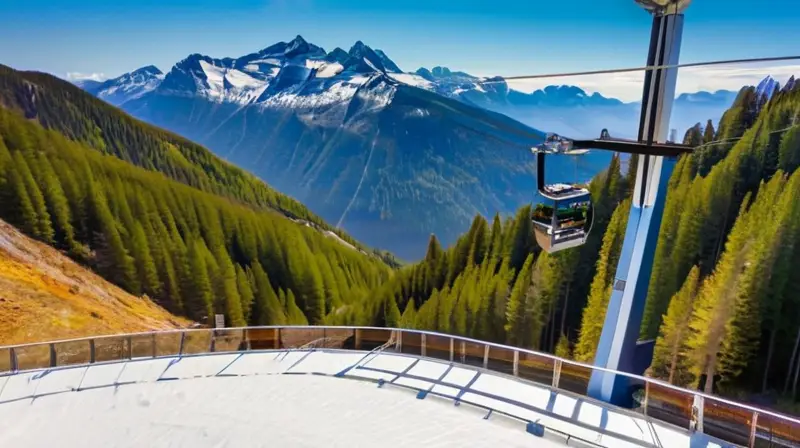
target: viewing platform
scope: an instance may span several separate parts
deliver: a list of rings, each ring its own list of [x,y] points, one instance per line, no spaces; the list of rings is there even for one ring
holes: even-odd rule
[[[0,446],[49,446],[72,447],[103,446],[426,446],[647,447],[800,446],[800,420],[629,374],[641,384],[637,409],[621,409],[585,396],[593,367],[542,353],[460,337],[414,330],[359,327],[255,327],[251,328],[183,330],[97,337],[0,348]]]

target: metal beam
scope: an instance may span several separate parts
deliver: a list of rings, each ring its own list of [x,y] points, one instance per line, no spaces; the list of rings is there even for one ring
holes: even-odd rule
[[[571,149],[594,149],[605,150],[623,153],[645,155],[676,157],[683,154],[689,154],[695,149],[687,145],[664,143],[654,143],[650,144],[632,140],[618,139],[598,139],[596,140],[573,140]]]
[[[656,246],[662,218],[668,181],[674,167],[676,154],[665,153],[651,153],[639,158],[636,181],[631,209],[604,324],[594,361],[596,366],[632,373],[635,364],[636,342],[639,335]],[[677,77],[677,68],[663,68],[646,72],[640,121],[639,140],[643,146],[679,147],[683,145],[653,145],[653,142],[666,142]],[[655,13],[647,65],[673,66],[678,64],[684,15],[672,11]],[[629,379],[620,375],[595,370],[590,379],[588,393],[591,397],[622,406],[629,406],[632,400]]]

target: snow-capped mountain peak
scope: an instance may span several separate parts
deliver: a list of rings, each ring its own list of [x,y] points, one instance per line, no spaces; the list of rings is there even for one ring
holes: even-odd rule
[[[348,53],[340,47],[337,47],[325,56],[325,60],[329,62],[336,62],[341,64],[345,64],[350,57]]]
[[[147,93],[157,88],[164,79],[164,75],[157,67],[150,65],[108,80],[101,83],[85,87],[97,96],[107,101],[118,105],[132,99],[138,98]]]
[[[133,75],[150,75],[154,76],[163,75],[162,71],[153,65],[149,65],[136,70],[130,73]]]
[[[389,71],[383,62],[383,58],[372,49],[359,40],[351,47],[348,53],[349,58],[345,63],[345,69],[348,70],[363,73],[378,71],[379,72],[385,72]],[[393,62],[387,58],[384,59],[388,60],[394,66]]]

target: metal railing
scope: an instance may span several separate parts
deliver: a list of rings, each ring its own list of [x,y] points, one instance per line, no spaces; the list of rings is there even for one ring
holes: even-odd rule
[[[0,375],[22,371],[120,361],[129,359],[167,357],[206,353],[262,350],[331,348],[369,351],[378,348],[405,354],[455,362],[522,379],[585,397],[592,372],[596,370],[628,377],[637,391],[637,404],[633,411],[654,420],[668,423],[690,431],[698,431],[737,445],[753,447],[769,446],[800,447],[800,419],[675,386],[659,380],[597,367],[545,353],[462,337],[419,330],[367,327],[270,326],[214,329],[191,329],[102,336],[0,347]],[[389,349],[389,340],[394,343]]]

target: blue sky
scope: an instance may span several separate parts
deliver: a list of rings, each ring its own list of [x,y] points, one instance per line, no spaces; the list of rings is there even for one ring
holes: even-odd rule
[[[112,77],[151,63],[165,71],[186,55],[197,52],[215,57],[237,57],[300,34],[329,51],[339,45],[347,50],[357,39],[386,52],[403,70],[412,71],[421,66],[443,65],[478,75],[505,75],[536,74],[644,65],[651,18],[630,0],[571,1],[521,0],[403,0],[399,1],[345,0],[135,0],[0,0],[0,63],[16,68],[42,70],[64,77],[69,73],[94,74]],[[793,0],[696,0],[687,11],[681,62],[793,54],[798,52],[800,10]],[[611,78],[597,83],[595,90],[614,95],[613,87],[603,92],[602,85],[616,82]],[[699,74],[696,82],[684,83],[689,91],[706,76]],[[757,75],[770,73],[771,67],[764,67]],[[563,78],[549,83],[573,83]]]

